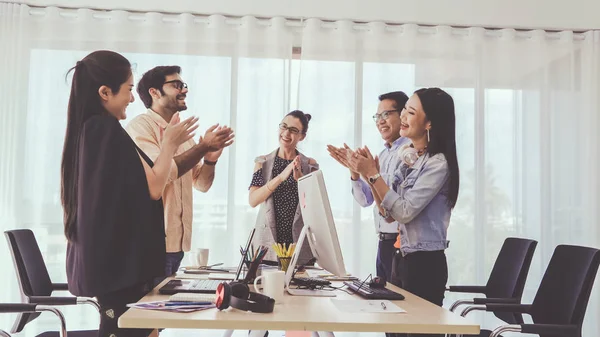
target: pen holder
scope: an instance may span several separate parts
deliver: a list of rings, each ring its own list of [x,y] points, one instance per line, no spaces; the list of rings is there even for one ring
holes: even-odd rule
[[[246,273],[245,277],[243,281],[248,284],[253,283],[255,278],[257,277],[257,271],[260,264],[260,260],[256,260],[252,262],[247,262],[247,265],[248,269]]]
[[[287,272],[291,259],[291,257],[279,257],[279,256],[277,257],[278,261],[278,269],[282,271]]]

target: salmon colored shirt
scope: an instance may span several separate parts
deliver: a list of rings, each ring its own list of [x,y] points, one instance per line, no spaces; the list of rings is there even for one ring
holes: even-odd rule
[[[170,253],[183,251],[187,253],[191,249],[193,207],[192,186],[199,190],[199,180],[202,164],[198,164],[179,178],[177,165],[173,160],[169,177],[162,196],[164,208],[164,219],[166,238],[166,252]],[[150,109],[145,113],[137,116],[127,125],[126,130],[138,146],[155,162],[160,152],[163,134],[168,124],[160,115]],[[175,155],[179,155],[196,145],[195,141],[191,139],[178,148]]]

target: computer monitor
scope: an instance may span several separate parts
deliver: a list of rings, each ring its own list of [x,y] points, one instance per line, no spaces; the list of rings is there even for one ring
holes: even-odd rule
[[[304,224],[304,227],[298,241],[297,248],[294,253],[286,275],[286,285],[289,286],[297,260],[299,254],[304,240],[308,240],[311,251],[313,255],[317,260],[318,265],[333,275],[342,277],[347,275],[343,258],[326,188],[322,171],[319,170],[301,177],[298,181],[299,202]]]

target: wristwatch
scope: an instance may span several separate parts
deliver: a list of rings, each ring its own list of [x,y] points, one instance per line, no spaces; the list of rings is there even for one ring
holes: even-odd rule
[[[374,184],[379,177],[380,179],[381,175],[378,173],[374,175],[369,177],[368,178],[370,184]]]

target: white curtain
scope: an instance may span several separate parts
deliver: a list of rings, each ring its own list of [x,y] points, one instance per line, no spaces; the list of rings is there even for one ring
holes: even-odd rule
[[[236,144],[227,149],[219,162],[214,185],[208,193],[194,192],[194,247],[210,247],[210,262],[237,263],[236,247],[243,243],[255,220],[256,210],[248,207],[247,194],[255,157],[277,148],[277,123],[291,109],[300,109],[313,115],[307,137],[300,145],[301,151],[317,160],[323,169],[347,269],[361,277],[374,272],[376,245],[371,210],[358,207],[351,197],[348,172],[328,157],[325,144],[367,145],[378,152],[383,145],[371,117],[376,112],[378,94],[401,89],[409,94],[421,87],[440,86],[455,97],[461,188],[449,231],[449,284],[485,284],[502,241],[509,236],[530,237],[539,241],[523,301],[531,301],[556,244],[566,243],[600,247],[599,215],[600,189],[596,173],[600,170],[600,140],[595,130],[599,124],[597,95],[600,69],[600,33],[587,33],[470,29],[408,25],[391,26],[380,23],[356,24],[348,21],[324,22],[313,18],[303,22],[245,17],[240,19],[116,11],[69,10],[2,3],[0,7],[0,117],[0,229],[33,228],[54,282],[65,282],[64,243],[60,202],[59,172],[69,87],[66,71],[90,51],[107,48],[123,53],[134,65],[135,80],[155,65],[178,64],[189,87],[187,115],[199,115],[202,130],[217,122],[232,125],[236,131]],[[0,244],[0,260],[6,276],[0,278],[0,302],[20,301],[7,245]],[[65,308],[70,328],[92,328],[98,321],[91,308]],[[600,300],[597,283],[588,308],[585,332],[590,336],[599,330]],[[40,318],[26,335],[55,326],[54,318]],[[128,120],[145,110],[139,99],[128,108]],[[14,315],[0,315],[0,328],[9,329]],[[473,316],[488,326],[498,323],[486,316]],[[449,294],[447,304],[458,297]]]

